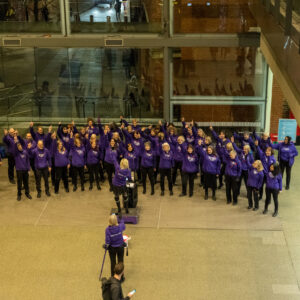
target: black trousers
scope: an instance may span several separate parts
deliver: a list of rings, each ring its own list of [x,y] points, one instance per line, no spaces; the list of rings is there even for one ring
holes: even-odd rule
[[[72,174],[73,172],[72,182],[75,187],[77,187],[77,175],[79,174],[81,186],[83,187],[84,185],[84,167],[79,167],[73,166],[73,169]]]
[[[112,188],[112,177],[115,171],[115,169],[114,165],[106,162],[104,162],[104,166],[106,171],[108,175],[108,179],[110,188]]]
[[[151,189],[154,190],[154,185],[155,181],[154,176],[154,168],[152,167],[147,168],[145,167],[141,167],[142,182],[144,191],[146,191],[146,182],[147,174],[151,185]]]
[[[222,186],[223,184],[223,177],[225,174],[226,164],[224,163],[222,163],[219,176],[219,185]]]
[[[66,189],[68,189],[68,171],[67,166],[63,167],[55,167],[55,192],[57,192],[59,191],[59,187],[61,179],[63,180],[65,190]]]
[[[239,178],[234,176],[225,175],[226,191],[226,193],[227,203],[231,203],[233,199],[233,203],[237,203],[238,201],[238,184]]]
[[[116,264],[116,260],[118,260],[118,263],[122,262],[123,264],[124,260],[124,247],[112,247],[110,245],[108,249],[111,263],[111,276],[115,275],[114,274],[114,269]]]
[[[15,160],[13,154],[9,153],[7,153],[8,163],[8,176],[9,180],[14,180],[14,174]]]
[[[240,190],[243,179],[246,187],[247,187],[248,175],[248,170],[242,170],[242,171],[239,183],[238,184],[238,194],[240,194]]]
[[[259,208],[259,190],[253,187],[248,186],[247,189],[247,193],[248,203],[249,207],[253,207],[253,199],[254,197],[254,202],[255,208]]]
[[[160,156],[156,156],[156,168],[155,166],[156,171],[154,172],[155,184],[157,182],[157,178],[159,171]]]
[[[172,174],[172,183],[174,184],[176,183],[177,173],[178,169],[180,171],[181,177],[182,179],[182,162],[180,161],[175,161],[175,163]]]
[[[261,199],[263,195],[263,189],[266,182],[266,175],[264,174],[263,182],[261,187],[259,191],[259,199]]]
[[[120,208],[120,197],[122,194],[123,202],[123,207],[127,209],[128,209],[128,192],[126,186],[119,187],[117,186],[113,186],[113,191],[115,196],[115,200],[118,208]]]
[[[53,156],[51,159],[52,165],[53,167],[51,169],[51,181],[53,186],[55,186],[55,174],[56,168],[54,167],[55,165],[55,159]]]
[[[278,198],[279,190],[266,188],[266,194],[265,209],[268,209],[268,205],[270,204],[271,200],[271,196],[273,196],[274,204],[275,208],[275,212],[278,212]]]
[[[194,180],[196,176],[196,173],[192,173],[182,172],[182,194],[186,194],[187,188],[187,183],[189,183],[189,194],[190,196],[193,195],[194,185]]]
[[[141,167],[141,157],[138,157],[138,165],[140,167],[136,170],[138,181],[141,182],[142,180],[142,176],[141,169],[140,165]]]
[[[36,169],[35,170],[34,158],[30,158],[29,161],[30,159],[30,163],[31,169],[32,169],[34,173],[35,181],[37,180]]]
[[[203,182],[206,195],[208,195],[208,189],[211,188],[212,190],[212,195],[215,196],[215,192],[217,187],[217,176],[216,174],[212,174],[203,172]]]
[[[282,177],[286,168],[286,187],[289,188],[291,176],[291,171],[292,167],[290,166],[288,161],[284,161],[280,160],[280,168],[282,173]]]
[[[99,170],[100,180],[104,181],[104,172],[103,167],[103,163],[101,160],[101,163],[99,165]]]
[[[40,193],[41,191],[41,179],[43,176],[45,187],[45,191],[48,192],[49,192],[49,188],[48,175],[49,177],[48,167],[40,169],[36,169],[37,176],[36,185],[37,192]]]
[[[92,186],[94,181],[96,181],[97,186],[99,186],[99,166],[100,166],[98,162],[97,164],[93,164],[87,165],[89,174],[89,181],[91,186]]]
[[[168,183],[169,191],[172,191],[172,184],[171,173],[171,169],[159,169],[160,175],[160,181],[161,191],[164,191],[165,189],[164,180],[165,182],[165,177],[167,177]]]
[[[22,192],[21,193],[22,188],[22,184],[24,187],[26,196],[27,195],[29,195],[29,191],[28,178],[29,178],[28,171],[16,171],[17,179],[17,185],[18,195],[21,196]]]

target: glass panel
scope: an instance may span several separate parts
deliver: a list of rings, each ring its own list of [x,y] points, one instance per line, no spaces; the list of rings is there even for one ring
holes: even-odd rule
[[[0,75],[0,123],[6,120],[12,120],[14,116],[24,117],[15,121],[28,121],[35,120],[56,122],[66,119],[94,117],[109,118],[118,118],[121,114],[128,118],[163,118],[163,53],[161,49],[152,50],[148,49],[72,48],[39,48],[34,50],[30,48],[22,49],[2,49]]]
[[[248,32],[250,27],[256,27],[256,22],[249,9],[249,5],[254,1],[250,0],[218,0],[214,1],[200,0],[173,0],[174,28],[174,33],[208,33],[223,32],[227,33]]]
[[[60,21],[60,9],[58,0],[27,0],[23,1],[15,0],[5,0],[0,2],[0,32],[13,32],[17,33],[24,32],[42,32],[46,33],[61,32]]]
[[[185,117],[188,120],[193,120],[196,122],[259,122],[261,117],[261,107],[252,105],[189,105],[174,105],[174,121],[181,122],[181,117]]]
[[[70,7],[71,29],[73,33],[95,33],[118,32],[142,32],[140,33],[154,32],[158,33],[162,31],[162,22],[163,0],[95,0],[86,0],[82,1],[76,0],[70,0]]]
[[[266,70],[266,64],[263,56],[259,49],[254,47],[238,48],[218,48],[213,47],[209,48],[181,48],[173,51],[173,96],[186,95],[210,96],[251,97],[255,96],[264,97]]]

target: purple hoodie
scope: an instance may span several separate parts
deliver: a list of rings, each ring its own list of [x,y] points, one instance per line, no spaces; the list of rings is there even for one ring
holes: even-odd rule
[[[34,150],[30,149],[29,154],[34,158],[35,168],[37,169],[41,169],[49,167],[51,167],[51,156],[49,150],[44,147],[43,149],[39,149],[37,146]]]
[[[232,144],[234,148],[237,153],[242,165],[242,169],[243,171],[247,171],[249,168],[247,160],[249,160],[249,161],[251,165],[254,161],[252,153],[248,153],[247,156],[244,152],[243,149],[238,148],[236,144],[234,143],[232,143]]]
[[[29,171],[30,169],[30,163],[28,151],[23,149],[22,151],[19,151],[17,147],[17,144],[14,144],[14,150],[13,154],[15,159],[15,164],[17,172],[18,171]]]
[[[69,157],[69,153],[66,149],[63,151],[58,151],[57,146],[57,140],[53,140],[52,142],[51,149],[52,152],[54,157],[54,163],[55,167],[65,167],[69,165],[70,164]]]
[[[141,166],[145,168],[155,168],[156,166],[156,152],[151,149],[148,151],[144,150],[142,154],[141,162]]]
[[[14,147],[15,143],[14,141],[14,137],[13,137],[8,134],[3,137],[3,141],[7,146],[8,150],[7,148],[7,152],[13,154],[14,152]]]
[[[168,153],[164,151],[160,148],[160,155],[159,168],[162,169],[171,169],[173,167],[174,163],[173,156],[173,152],[170,150]]]
[[[180,162],[184,161],[183,160],[183,154],[181,146],[178,142],[175,142],[173,145],[174,160]],[[187,147],[187,145],[184,141],[182,144],[184,149],[188,148]]]
[[[119,225],[115,226],[108,226],[105,231],[105,243],[106,245],[110,245],[112,247],[120,247],[122,246],[124,242],[123,237],[123,232],[125,229],[125,225],[123,220],[122,219],[119,221]]]
[[[225,157],[227,157],[226,163],[225,174],[229,176],[240,177],[242,172],[241,163],[237,156],[233,159],[230,158],[229,154]]]
[[[282,176],[283,175],[279,174],[276,176],[275,177],[271,171],[269,171],[266,176],[266,187],[269,189],[282,190]]]
[[[117,161],[115,160],[114,159],[115,173],[115,174],[112,181],[113,185],[118,187],[122,187],[126,186],[126,182],[127,180],[131,180],[131,173],[130,169],[121,169]]]
[[[134,171],[138,170],[139,166],[139,161],[137,156],[135,150],[131,151],[131,152],[127,150],[124,155],[124,159],[125,158],[128,160],[129,164],[129,168],[133,171]]]
[[[188,153],[187,149],[185,148],[183,144],[180,145],[183,153],[183,158],[182,171],[188,173],[195,173],[199,172],[199,162],[197,153],[196,153],[193,151],[192,153]]]
[[[267,156],[266,155],[261,149],[260,146],[257,146],[257,152],[260,159],[264,168],[264,174],[266,175],[269,171],[270,165],[274,164],[276,161],[275,157],[273,155]]]
[[[201,161],[202,159],[202,169],[204,173],[213,174],[220,174],[221,164],[221,162],[219,156],[215,154],[208,154],[206,150],[204,149],[203,145],[196,147],[196,151],[200,156]]]
[[[247,186],[255,188],[258,190],[260,189],[263,183],[264,174],[263,171],[259,171],[251,165],[250,166],[248,171],[248,175]]]
[[[79,167],[84,167],[86,163],[86,152],[85,148],[83,144],[82,143],[80,147],[75,146],[73,137],[70,140],[70,146],[71,148],[70,155],[72,158],[72,166]]]
[[[298,155],[298,152],[293,142],[286,144],[283,142],[280,143],[271,145],[273,149],[275,149],[279,151],[278,153],[278,157],[279,161],[287,161],[289,162],[289,166],[292,166],[294,163],[294,157]]]

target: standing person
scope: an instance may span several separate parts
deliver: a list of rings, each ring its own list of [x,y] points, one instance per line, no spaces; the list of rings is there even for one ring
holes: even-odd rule
[[[127,159],[129,163],[129,167],[131,171],[135,173],[139,171],[137,170],[140,170],[139,163],[139,158],[136,153],[135,149],[133,147],[131,143],[127,144],[127,149],[124,154],[124,158],[126,158]]]
[[[114,270],[114,274],[112,278],[110,278],[110,291],[111,299],[114,300],[130,300],[133,295],[133,293],[131,292],[124,298],[122,289],[121,284],[125,277],[124,276],[124,266],[122,262],[116,264]]]
[[[114,160],[115,174],[112,182],[113,186],[114,196],[115,194],[115,199],[118,209],[119,214],[121,211],[119,196],[122,195],[123,199],[123,205],[125,209],[126,213],[129,213],[128,208],[128,197],[126,183],[127,181],[131,180],[131,172],[129,168],[129,164],[127,159],[122,159],[119,165],[115,157]]]
[[[274,212],[272,216],[275,217],[278,215],[278,195],[282,190],[282,177],[280,171],[280,167],[278,163],[277,162],[270,165],[269,171],[267,175],[266,182],[266,195],[265,208],[263,212],[263,214],[267,214],[268,210],[268,204],[269,206],[271,200],[271,196],[273,196],[274,204],[275,208]]]
[[[32,150],[36,148],[36,143],[33,139],[31,135],[31,133],[27,133],[25,139],[21,139],[20,141],[24,149],[28,149],[31,148]],[[35,182],[36,180],[36,172],[34,163],[34,159],[33,157],[29,157],[30,162],[30,166],[32,170],[34,172]]]
[[[87,166],[89,173],[89,181],[90,183],[89,190],[93,190],[93,182],[96,181],[96,185],[98,190],[101,190],[99,174],[100,163],[101,155],[101,151],[98,146],[97,143],[96,139],[91,140],[91,141],[87,143]]]
[[[278,150],[278,158],[282,175],[282,177],[286,168],[286,185],[285,189],[288,190],[290,186],[291,172],[292,167],[294,163],[294,159],[298,154],[298,152],[294,144],[291,140],[291,136],[286,136],[284,140],[284,142],[276,144],[271,144],[271,148]]]
[[[176,185],[177,172],[179,169],[181,176],[181,180],[182,178],[182,166],[183,158],[182,145],[184,148],[184,150],[187,146],[185,140],[183,136],[179,136],[176,142],[173,141],[174,157],[174,166],[172,174],[172,184],[175,185]]]
[[[263,166],[260,160],[257,160],[254,162],[252,164],[248,156],[247,160],[248,168],[247,190],[248,205],[248,209],[252,209],[253,205],[253,201],[252,199],[254,196],[254,206],[253,210],[255,211],[259,209],[259,191],[263,183],[264,175],[263,170]]]
[[[172,184],[171,171],[174,164],[173,158],[173,154],[168,143],[163,143],[161,148],[160,149],[160,160],[159,164],[160,180],[161,192],[161,196],[164,196],[164,191],[165,187],[164,180],[165,182],[165,177],[167,177],[169,190],[171,197],[173,194],[173,188]]]
[[[121,22],[121,4],[120,0],[116,0],[115,6],[114,7],[116,12],[116,16],[117,22]]]
[[[73,176],[72,180],[73,184],[73,191],[75,192],[77,189],[77,174],[79,174],[81,186],[81,191],[85,191],[84,184],[84,170],[86,167],[86,151],[84,146],[80,138],[77,137],[73,138],[73,134],[71,131],[70,140],[70,149],[71,147],[70,155],[72,158],[72,164]]]
[[[23,148],[16,135],[14,138],[15,145],[14,143],[13,153],[16,167],[17,179],[17,189],[18,191],[17,196],[17,200],[20,201],[21,199],[22,191],[21,193],[22,187],[23,184],[25,190],[25,194],[28,199],[32,199],[32,198],[29,191],[29,187],[28,180],[29,176],[28,173],[30,169],[30,166],[29,155],[26,149],[23,149]]]
[[[187,186],[187,181],[189,181],[189,197],[193,197],[194,185],[194,180],[199,170],[199,166],[198,155],[195,153],[194,148],[191,144],[188,145],[186,150],[183,144],[180,144],[181,149],[183,154],[182,169],[182,193],[178,196],[183,197],[181,196],[186,196]]]
[[[49,172],[51,172],[51,158],[49,150],[44,147],[44,143],[43,140],[38,140],[36,149],[31,150],[33,145],[28,145],[29,149],[29,153],[34,159],[37,176],[36,184],[37,194],[37,198],[41,198],[41,178],[43,177],[45,185],[45,192],[48,197],[50,197],[49,184],[48,180]]]
[[[228,155],[226,152],[226,165],[225,174],[226,192],[227,204],[229,204],[232,202],[233,205],[237,205],[238,201],[238,183],[240,179],[241,171],[241,163],[237,156],[237,154],[233,149]]]
[[[111,275],[113,276],[116,263],[117,258],[118,259],[118,263],[124,262],[124,247],[123,232],[126,228],[123,220],[120,215],[119,222],[118,224],[118,219],[116,215],[112,214],[110,216],[108,221],[109,225],[106,229],[105,232],[105,248],[108,249],[110,257],[111,265]]]
[[[154,195],[154,187],[155,181],[154,174],[156,166],[156,152],[152,150],[150,142],[146,142],[144,145],[144,151],[142,152],[141,163],[142,185],[143,183],[143,194],[147,193],[146,192],[146,182],[147,174],[149,179],[151,187],[151,195]]]
[[[42,127],[40,125],[35,133],[34,128],[34,123],[32,122],[30,122],[30,132],[33,139],[37,142],[40,140],[42,140],[44,142],[44,146],[45,146],[45,142],[46,136],[44,133],[44,131]]]
[[[4,130],[4,134],[3,141],[7,146],[7,150],[8,166],[8,174],[9,182],[13,184],[15,184],[16,183],[14,179],[14,170],[15,164],[13,152],[14,152],[14,143],[15,145],[14,138],[15,130],[12,128],[10,128],[8,132],[5,128]]]
[[[68,169],[70,168],[69,153],[67,149],[65,147],[62,141],[57,141],[57,140],[53,138],[52,147],[52,151],[54,158],[55,176],[55,194],[59,194],[59,187],[61,179],[63,180],[65,190],[68,194],[69,191],[68,174]]]
[[[199,154],[202,161],[203,181],[205,192],[205,200],[208,200],[208,189],[211,188],[212,190],[212,198],[215,202],[216,201],[216,197],[217,181],[217,176],[219,176],[221,168],[221,161],[219,157],[216,153],[215,148],[210,145],[204,147],[202,141],[203,140],[198,140],[198,144],[197,151]]]

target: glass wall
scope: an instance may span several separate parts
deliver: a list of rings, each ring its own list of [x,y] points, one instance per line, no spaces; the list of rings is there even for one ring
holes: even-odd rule
[[[174,20],[173,30],[175,34],[178,33],[214,33],[218,32],[225,33],[231,33],[248,32],[250,27],[256,26],[256,22],[249,9],[249,5],[254,1],[250,0],[216,0],[212,1],[204,0],[172,0],[171,2],[173,7],[172,11]]]
[[[122,115],[128,118],[163,118],[163,54],[161,49],[131,49],[91,48],[38,48],[34,49],[26,48],[10,49],[2,49],[1,57],[0,82],[2,86],[0,90],[0,117],[2,121],[12,120],[16,117],[25,117],[18,120],[55,120],[59,121],[65,118],[75,119],[88,117],[117,118]]]
[[[203,98],[220,97],[224,98],[229,97],[251,97],[255,99],[259,98],[264,99],[265,95],[266,64],[262,54],[259,49],[254,47],[238,48],[223,47],[221,48],[209,47],[211,48],[181,48],[173,50],[173,96],[180,96],[186,95],[193,96],[202,96]]]
[[[82,1],[76,0],[70,0],[70,8],[71,30],[74,33],[84,33],[88,32],[92,33],[119,32],[138,32],[145,33],[156,32],[158,33],[162,31],[162,20],[163,0],[86,0]]]
[[[0,2],[0,33],[7,32],[12,32],[16,33],[25,32],[35,32],[46,33],[61,32],[61,27],[60,8],[58,0],[27,0],[23,1],[17,0],[4,0]]]

